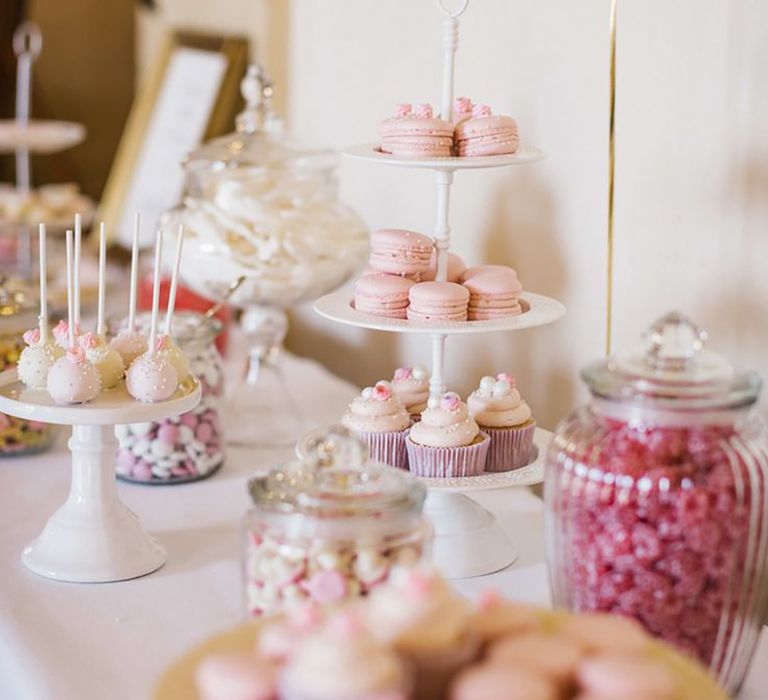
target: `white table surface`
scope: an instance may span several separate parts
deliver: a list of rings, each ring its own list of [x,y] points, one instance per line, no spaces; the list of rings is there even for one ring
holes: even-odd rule
[[[189,647],[214,633],[242,623],[239,547],[240,521],[249,504],[244,482],[254,471],[275,464],[290,455],[290,450],[230,450],[224,468],[211,479],[193,484],[165,487],[119,484],[121,498],[140,516],[146,528],[160,539],[168,551],[168,563],[156,573],[127,582],[100,584],[73,584],[50,581],[28,572],[19,561],[22,548],[38,534],[47,518],[64,499],[69,481],[68,457],[62,432],[54,450],[40,456],[0,460],[0,698],[11,700],[139,700],[147,697],[162,670]],[[550,602],[543,549],[543,510],[541,501],[526,488],[476,494],[478,500],[495,512],[520,551],[515,565],[491,576],[456,582],[457,588],[468,595],[493,586],[511,598],[542,604]],[[287,358],[290,380],[300,387],[311,415],[320,422],[341,414],[356,390],[311,361]],[[765,700],[768,696],[768,640],[764,634],[741,700]]]

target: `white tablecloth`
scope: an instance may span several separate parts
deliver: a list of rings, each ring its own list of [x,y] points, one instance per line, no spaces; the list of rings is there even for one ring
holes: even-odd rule
[[[46,519],[65,498],[69,481],[68,458],[62,433],[55,450],[40,456],[0,461],[0,664],[0,697],[4,700],[138,700],[148,697],[161,671],[189,646],[242,621],[239,551],[240,519],[250,504],[244,482],[255,470],[274,464],[291,454],[288,450],[230,450],[225,467],[210,480],[181,486],[163,487],[120,484],[120,496],[168,550],[168,563],[156,573],[132,581],[104,584],[70,584],[51,581],[30,574],[18,558],[23,547],[37,536]],[[457,587],[468,595],[491,586],[519,600],[547,604],[549,597],[544,560],[541,501],[525,488],[477,494],[478,500],[495,512],[520,551],[514,566],[491,576],[457,582]],[[313,362],[288,357],[289,380],[300,388],[311,416],[321,423],[341,414],[356,390]],[[765,634],[742,700],[768,699],[768,644]]]

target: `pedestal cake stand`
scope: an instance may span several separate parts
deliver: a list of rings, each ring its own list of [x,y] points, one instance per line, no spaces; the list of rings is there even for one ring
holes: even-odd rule
[[[429,489],[426,510],[432,518],[436,532],[435,561],[448,578],[460,578],[488,574],[512,564],[517,552],[490,512],[462,493],[466,492],[535,484],[542,480],[543,470],[541,459],[548,437],[546,431],[536,430],[537,456],[533,462],[520,470],[455,479],[425,479]],[[432,342],[430,396],[440,397],[447,389],[445,381],[445,346],[448,335],[512,331],[552,323],[564,315],[566,309],[559,301],[526,291],[520,299],[522,314],[494,320],[434,323],[376,317],[356,311],[347,291],[341,290],[318,300],[314,309],[321,315],[337,323],[390,332],[430,334]],[[543,158],[543,152],[522,144],[515,154],[481,157],[405,158],[382,153],[376,144],[362,144],[346,150],[343,154],[349,158],[391,166],[433,171],[437,194],[436,221],[433,235],[437,259],[436,280],[445,281],[447,277],[447,257],[450,245],[449,206],[454,175],[457,171],[504,167],[533,162]],[[452,115],[455,54],[458,46],[458,18],[466,9],[469,0],[460,1],[455,11],[448,10],[443,0],[437,0],[445,15],[443,21],[443,69],[441,113],[443,119],[452,120]]]
[[[118,495],[115,477],[115,455],[118,444],[114,432],[114,424],[156,421],[191,410],[201,399],[200,381],[192,377],[185,380],[169,400],[149,404],[139,403],[129,395],[123,382],[113,389],[103,392],[92,402],[82,405],[56,405],[45,391],[27,389],[18,379],[15,369],[0,374],[0,412],[28,420],[72,426],[72,435],[68,443],[72,458],[72,479],[68,499],[50,518],[38,538],[24,549],[21,561],[34,573],[56,580],[74,582],[105,582],[126,580],[147,574],[161,567],[167,558],[164,548],[145,532],[137,516],[123,504]]]

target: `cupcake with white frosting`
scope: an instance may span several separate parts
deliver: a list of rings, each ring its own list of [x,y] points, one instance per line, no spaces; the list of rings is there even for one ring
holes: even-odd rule
[[[324,632],[311,635],[301,641],[280,674],[279,695],[282,700],[379,700],[384,699],[405,700],[409,680],[405,667],[395,652],[373,636],[366,628],[360,615],[350,609],[337,614],[329,620]]]
[[[530,463],[533,453],[535,422],[532,418],[530,409],[515,387],[515,377],[506,373],[500,373],[496,377],[488,376],[482,378],[479,388],[470,395],[467,401],[470,413],[478,424],[490,437],[490,444],[485,469],[489,472],[502,472],[520,468]]]
[[[406,436],[411,424],[410,416],[405,408],[395,395],[389,382],[381,380],[374,387],[367,387],[353,400],[341,421],[344,426],[355,433],[368,444],[371,460],[407,470],[408,462],[405,444]]]
[[[447,392],[441,397],[430,396],[426,410],[421,414],[421,420],[412,427],[406,440],[410,470],[418,476],[443,478],[473,476],[483,472],[490,441],[488,435],[481,431],[477,423],[470,414],[467,406],[455,392]]]
[[[412,367],[400,367],[395,370],[391,384],[392,390],[397,398],[404,406],[414,421],[418,421],[422,412],[426,409],[429,396],[429,374],[425,367],[419,365]]]

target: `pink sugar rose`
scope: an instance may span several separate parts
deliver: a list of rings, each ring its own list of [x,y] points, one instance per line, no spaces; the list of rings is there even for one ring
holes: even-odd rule
[[[167,350],[170,344],[170,338],[166,335],[161,335],[156,338],[155,350],[160,351]]]
[[[423,104],[419,104],[414,107],[414,113],[417,117],[426,118],[433,118],[433,110],[431,105],[425,103]]]
[[[30,346],[38,343],[40,339],[40,332],[38,328],[34,328],[26,331],[23,335],[24,341]]]
[[[407,367],[400,367],[395,370],[394,375],[394,379],[397,381],[403,381],[411,378],[412,374],[411,368]]]
[[[390,399],[392,394],[391,388],[388,384],[383,382],[378,382],[373,388],[373,398],[379,401],[384,401]]]
[[[448,411],[452,411],[456,410],[460,407],[461,403],[461,399],[459,395],[454,392],[448,392],[443,395],[441,402],[441,408]]]
[[[473,107],[471,99],[467,97],[460,97],[455,100],[454,105],[454,111],[459,114],[468,114],[472,112],[472,107]]]
[[[80,344],[82,348],[89,349],[93,349],[97,347],[97,341],[96,336],[92,332],[88,332],[80,338]]]
[[[72,347],[67,350],[66,355],[70,362],[77,364],[82,364],[86,362],[86,356],[84,351],[82,347],[75,345],[77,346]]]
[[[412,108],[411,104],[407,103],[401,103],[396,105],[395,112],[397,117],[403,117],[407,116],[411,114]]]
[[[54,336],[58,339],[62,339],[66,337],[69,329],[67,321],[60,320],[57,325],[53,328],[53,332]]]
[[[482,117],[491,115],[491,109],[489,105],[483,104],[473,105],[472,113],[474,117]]]
[[[515,388],[516,384],[516,380],[514,375],[507,373],[503,372],[496,375],[497,381],[503,381],[509,384],[511,388]]]

